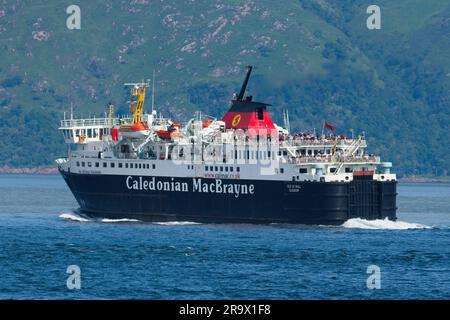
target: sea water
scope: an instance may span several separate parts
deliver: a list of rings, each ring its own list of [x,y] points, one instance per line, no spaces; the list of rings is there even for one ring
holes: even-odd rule
[[[352,219],[339,226],[272,225],[202,224],[186,221],[147,223],[129,219],[90,219],[77,214],[77,204],[61,177],[57,175],[0,175],[0,299],[450,299],[450,184],[398,184],[398,222],[384,220],[372,221]]]

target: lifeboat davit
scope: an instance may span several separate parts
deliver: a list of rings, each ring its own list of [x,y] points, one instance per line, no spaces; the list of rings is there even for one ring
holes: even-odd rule
[[[119,131],[123,137],[136,138],[142,138],[147,136],[151,133],[148,127],[145,123],[141,122],[130,125],[121,125],[119,129]]]

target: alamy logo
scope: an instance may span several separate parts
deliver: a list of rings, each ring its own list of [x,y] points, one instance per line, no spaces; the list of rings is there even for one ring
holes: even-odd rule
[[[81,289],[81,271],[79,266],[75,265],[70,265],[69,267],[68,265],[66,272],[69,276],[66,282],[67,288],[70,290],[79,289],[77,290]]]
[[[369,290],[380,289],[381,289],[381,268],[376,265],[371,265],[367,267],[367,273],[371,275],[367,278],[367,287]]]
[[[377,30],[381,29],[381,10],[379,6],[375,5],[371,5],[367,8],[366,13],[371,14],[368,18],[366,22],[367,28],[370,30]]]
[[[66,25],[69,30],[72,30],[77,29],[77,30],[81,29],[81,11],[79,6],[77,5],[71,5],[66,8],[66,13],[70,15],[69,16],[66,21]]]

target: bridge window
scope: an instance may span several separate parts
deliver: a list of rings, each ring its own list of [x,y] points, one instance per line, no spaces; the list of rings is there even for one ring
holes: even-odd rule
[[[118,164],[119,169],[120,168],[122,168],[122,163],[120,161]]]
[[[336,168],[335,167],[331,167],[330,169],[330,173],[335,173],[336,172]]]
[[[228,172],[229,170],[229,168],[227,167],[225,167],[225,172]]]
[[[156,169],[156,165],[154,164],[152,164],[152,169]]]
[[[77,160],[76,165],[78,168],[80,165],[80,164]]]
[[[345,173],[351,173],[353,171],[351,167],[346,167],[345,169]]]
[[[99,167],[99,162],[95,162],[95,167],[99,168],[97,167]]]
[[[103,164],[104,169],[105,168],[107,167],[107,163],[105,161]]]
[[[111,168],[114,168],[115,167],[115,163],[113,162],[111,162],[110,165]]]
[[[236,167],[236,171],[239,172],[240,172],[240,167]]]
[[[284,172],[284,168],[280,168],[280,173],[283,174]]]
[[[300,168],[299,171],[300,174],[304,174],[308,173],[308,169],[306,168]]]
[[[233,167],[231,167],[229,168],[230,172],[233,172]]]
[[[82,167],[85,167],[85,162],[80,163],[82,164]]]

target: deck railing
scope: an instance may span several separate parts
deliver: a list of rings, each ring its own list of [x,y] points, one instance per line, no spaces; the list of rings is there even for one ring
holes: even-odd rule
[[[95,126],[106,127],[118,125],[130,119],[124,118],[91,118],[89,119],[69,119],[61,120],[61,127],[67,128],[68,127],[82,127]]]
[[[301,157],[293,158],[291,162],[300,164],[309,163],[380,163],[380,156],[369,156],[353,157],[355,156],[341,157],[342,156],[334,157],[331,156],[327,157]]]

